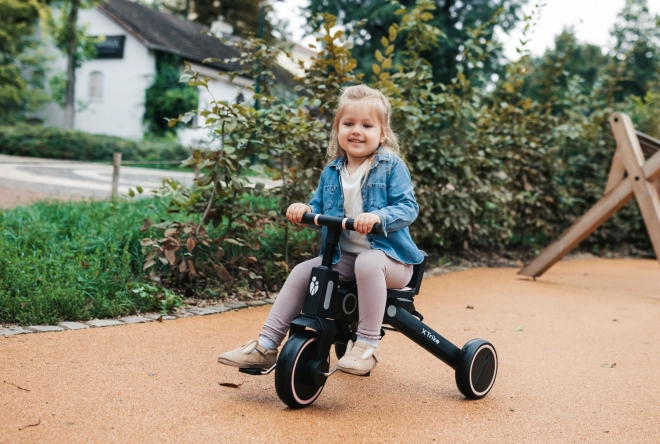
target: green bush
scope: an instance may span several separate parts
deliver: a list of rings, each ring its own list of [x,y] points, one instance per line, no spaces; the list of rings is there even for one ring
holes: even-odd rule
[[[90,134],[85,132],[45,126],[21,124],[14,126],[0,126],[0,154],[82,161],[112,161],[113,153],[118,152],[122,153],[122,160],[179,161],[185,159],[190,155],[190,151],[173,140],[148,140],[138,141],[112,136]]]

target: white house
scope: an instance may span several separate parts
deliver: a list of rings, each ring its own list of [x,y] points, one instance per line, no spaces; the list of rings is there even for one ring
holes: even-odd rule
[[[76,101],[82,101],[85,106],[77,108],[74,120],[74,128],[85,132],[133,138],[142,138],[144,132],[145,92],[153,82],[156,74],[156,53],[162,52],[176,55],[191,63],[194,69],[211,78],[209,85],[210,92],[216,100],[234,100],[241,89],[253,83],[253,79],[237,77],[231,82],[227,76],[218,76],[218,71],[236,71],[239,65],[220,62],[202,64],[204,59],[212,57],[222,60],[241,56],[236,48],[224,44],[218,39],[201,33],[208,27],[187,21],[128,0],[107,0],[94,9],[80,11],[78,23],[87,25],[89,35],[106,37],[99,47],[97,59],[85,62],[76,71]],[[64,110],[56,104],[50,103],[37,114],[48,126],[63,126]],[[293,80],[291,73],[282,69],[276,73],[279,83],[291,88]],[[184,144],[194,143],[199,134],[193,130],[183,130],[178,134]],[[205,89],[200,88],[199,108],[204,109],[213,99]],[[65,71],[66,59],[61,56],[56,61],[55,69]],[[252,96],[251,91],[242,90],[243,98],[249,100]],[[213,29],[216,34],[224,28]]]

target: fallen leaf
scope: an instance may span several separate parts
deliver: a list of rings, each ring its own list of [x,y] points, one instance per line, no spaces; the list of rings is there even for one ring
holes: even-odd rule
[[[163,320],[162,315],[160,316],[156,319],[157,322],[161,322],[162,324]]]
[[[474,307],[470,305],[466,306],[467,309],[474,309]]]
[[[218,382],[220,386],[222,386],[234,388],[239,388],[243,383],[238,384],[234,383],[224,382]]]
[[[520,326],[516,327],[512,330],[515,331],[521,331],[524,329]]]
[[[614,368],[616,365],[616,363],[606,363],[601,365],[604,367],[607,368]]]

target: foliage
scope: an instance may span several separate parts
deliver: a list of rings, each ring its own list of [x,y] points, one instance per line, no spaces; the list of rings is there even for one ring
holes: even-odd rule
[[[168,125],[167,117],[184,113],[196,107],[198,102],[198,93],[196,89],[187,87],[178,82],[183,64],[180,57],[174,55],[158,52],[156,56],[156,76],[153,83],[146,91],[144,121],[148,126],[149,131],[159,136],[175,133],[175,128]]]
[[[96,57],[96,45],[98,42],[98,37],[93,37],[86,35],[89,28],[87,24],[78,24],[74,27],[68,20],[68,12],[72,6],[73,0],[57,0],[49,2],[51,6],[58,8],[58,13],[55,15],[49,15],[45,21],[46,30],[52,38],[54,44],[62,53],[66,54],[69,42],[74,32],[78,43],[76,50],[76,68],[80,67],[84,61],[92,59]],[[99,2],[99,0],[78,0],[82,9],[89,9],[95,7]]]
[[[468,71],[476,70],[489,73],[500,71],[499,62],[502,53],[499,48],[492,51],[475,66],[460,57],[470,39],[470,30],[482,27],[480,46],[485,46],[486,42],[494,40],[494,31],[498,27],[506,31],[513,29],[519,19],[520,9],[528,0],[513,0],[505,2],[496,2],[481,0],[435,0],[430,2],[435,8],[425,10],[424,21],[439,31],[433,40],[439,43],[433,50],[425,50],[419,54],[431,64],[434,81],[447,84],[457,74],[459,66]],[[368,73],[372,64],[376,62],[375,52],[379,47],[381,37],[388,34],[390,27],[394,24],[401,27],[401,16],[396,13],[403,7],[410,10],[417,4],[415,0],[386,1],[378,0],[311,0],[308,7],[310,24],[314,25],[319,13],[328,13],[340,18],[340,24],[354,33],[352,54],[358,62],[357,73]],[[400,45],[405,38],[404,32],[396,43]],[[491,20],[494,15],[498,15],[496,21]]]
[[[454,76],[447,82],[436,82],[432,63],[425,55],[435,51],[443,31],[433,25],[436,6],[432,0],[419,0],[413,7],[394,10],[400,21],[391,25],[378,41],[369,75],[358,73],[352,47],[355,35],[337,29],[335,16],[322,15],[317,32],[318,54],[299,81],[299,100],[294,104],[273,97],[273,64],[279,50],[254,37],[236,44],[243,56],[227,61],[243,64],[244,70],[231,74],[261,79],[260,94],[255,94],[257,107],[251,101],[240,104],[217,101],[201,114],[201,122],[217,139],[208,149],[197,149],[185,163],[197,165],[204,173],[190,190],[171,183],[162,191],[172,197],[173,209],[185,218],[148,225],[161,234],[144,239],[147,269],[161,262],[169,267],[166,275],[196,282],[218,278],[230,288],[234,274],[246,276],[254,288],[259,289],[263,278],[253,270],[261,261],[266,227],[288,227],[282,212],[292,202],[308,200],[323,165],[325,141],[339,89],[347,84],[365,81],[389,94],[393,107],[393,126],[401,140],[421,211],[411,231],[419,244],[429,250],[460,251],[466,248],[534,251],[555,238],[601,197],[614,148],[606,120],[611,111],[617,78],[600,73],[587,85],[567,69],[576,69],[574,55],[580,48],[567,34],[561,38],[565,45],[538,64],[522,48],[520,61],[510,64],[487,93],[482,87],[490,75],[470,68],[491,59],[499,46],[488,37],[499,15],[473,29],[468,28]],[[646,251],[650,245],[635,207],[630,205],[604,225],[587,243],[600,248],[626,242]],[[261,171],[264,166],[284,182],[271,190],[248,186],[246,170]],[[648,96],[649,104],[638,98],[631,102],[639,122],[655,122],[655,96]],[[236,198],[244,191],[252,199],[269,196],[280,201],[271,212],[260,212]],[[181,78],[191,86],[206,88],[208,80],[191,71]],[[193,112],[170,120],[170,125],[192,121]],[[315,251],[302,248],[293,254],[297,258]],[[286,234],[282,269],[288,264]],[[535,74],[536,87],[530,89],[530,72]]]
[[[22,124],[14,126],[0,126],[0,154],[84,161],[112,161],[114,152],[121,152],[123,160],[170,161],[177,161],[189,155],[190,151],[182,146],[178,142],[169,140],[151,140],[137,141],[114,136],[96,135],[78,131],[52,127]]]
[[[47,101],[48,97],[44,90],[44,79],[45,57],[38,50],[38,42],[34,37],[35,28],[40,16],[46,15],[46,8],[43,1],[37,0],[1,0],[0,5],[0,120],[5,123],[10,123],[24,119],[26,113],[34,110]]]

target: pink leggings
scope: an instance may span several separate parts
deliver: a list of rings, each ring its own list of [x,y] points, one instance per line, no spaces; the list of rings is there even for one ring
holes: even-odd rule
[[[395,261],[379,250],[368,250],[357,255],[349,253],[342,253],[340,261],[332,267],[339,275],[340,282],[357,281],[358,293],[359,322],[357,333],[364,338],[376,340],[380,338],[380,331],[385,310],[387,288],[402,288],[408,284],[412,276],[413,266]],[[279,345],[286,335],[291,321],[301,312],[312,268],[321,264],[322,258],[318,257],[299,264],[294,267],[282,288],[271,310],[261,333]]]

